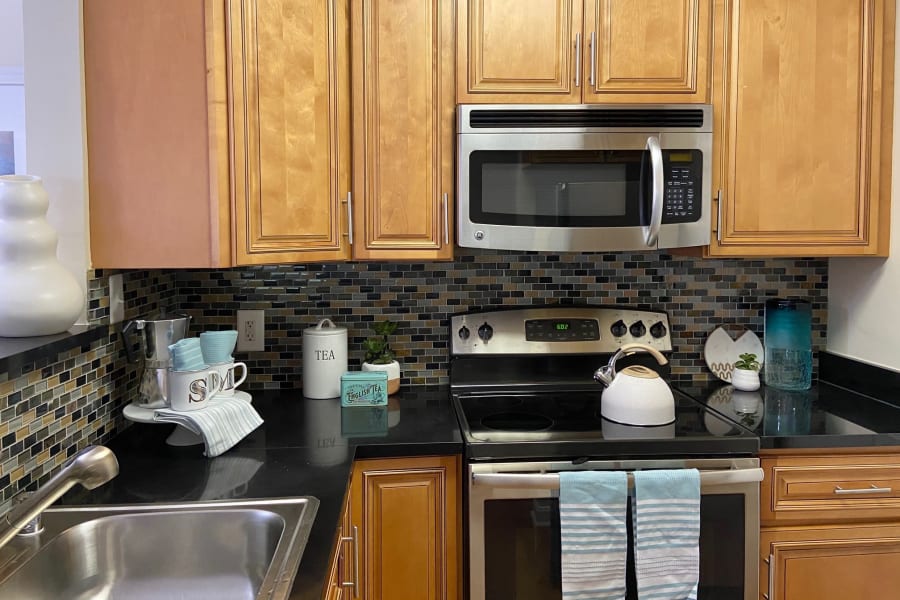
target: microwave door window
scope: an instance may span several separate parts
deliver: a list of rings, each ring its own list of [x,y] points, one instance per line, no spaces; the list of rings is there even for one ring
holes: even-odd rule
[[[641,177],[640,152],[555,151],[539,152],[482,151],[471,154],[470,207],[473,222],[509,225],[559,227],[598,227],[635,226],[640,224],[640,181]]]

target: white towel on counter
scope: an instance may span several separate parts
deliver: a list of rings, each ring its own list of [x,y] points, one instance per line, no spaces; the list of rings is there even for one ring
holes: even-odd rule
[[[639,600],[696,600],[699,577],[700,481],[699,471],[694,469],[634,471],[634,491],[635,501],[633,513],[635,545],[635,567]]]
[[[206,406],[200,410],[185,412],[168,409],[155,409],[154,421],[174,423],[184,427],[202,437],[205,444],[205,455],[209,457],[218,456],[231,448],[264,422],[250,402],[237,397],[214,397],[208,401]]]
[[[612,471],[569,471],[560,473],[560,488],[561,566],[562,595],[564,600],[619,600],[625,598],[626,586],[627,532],[626,517],[628,494],[627,473]]]

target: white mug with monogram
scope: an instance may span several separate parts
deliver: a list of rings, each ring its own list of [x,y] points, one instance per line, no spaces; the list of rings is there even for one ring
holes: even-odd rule
[[[216,394],[219,396],[233,396],[237,387],[243,383],[247,376],[247,365],[242,362],[236,362],[232,361],[217,363],[209,365],[210,369],[216,371],[223,381],[221,390]],[[242,371],[240,378],[237,378],[236,371],[239,367]]]
[[[172,410],[179,411],[192,411],[202,409],[213,396],[221,391],[224,381],[215,368],[208,368],[192,371],[168,371],[168,399]]]

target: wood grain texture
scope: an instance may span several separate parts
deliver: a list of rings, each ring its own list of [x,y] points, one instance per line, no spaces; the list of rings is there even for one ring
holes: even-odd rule
[[[716,0],[713,82],[716,160],[713,187],[722,190],[720,240],[712,240],[709,256],[814,256],[884,254],[887,249],[886,202],[889,206],[889,146],[893,89],[894,9],[892,1],[792,0]]]
[[[452,258],[452,236],[445,241],[445,218],[452,219],[454,130],[454,0],[405,1],[365,0],[353,3],[351,12],[353,89],[353,176],[355,237],[352,256],[357,259],[431,260]],[[443,200],[445,193],[451,202],[445,212]],[[446,226],[452,231],[452,221]]]
[[[114,0],[93,0],[84,4],[83,13],[91,259],[93,268],[217,267],[230,265],[227,234],[212,220],[219,217],[221,188],[211,189],[211,181],[221,182],[218,159],[209,160],[219,147],[221,128],[212,131],[209,108],[222,98],[216,90],[218,71],[207,77],[208,42],[213,40],[207,25],[204,0],[163,0],[151,3],[125,3]]]
[[[764,526],[783,524],[810,524],[844,522],[881,521],[900,518],[900,455],[894,454],[821,454],[817,456],[764,456],[760,462],[766,474],[761,486],[761,522]],[[864,489],[873,486],[880,488],[891,488],[890,492],[874,494],[835,494],[834,489],[839,486],[844,489]]]
[[[452,456],[402,459],[364,460],[355,462],[351,481],[351,520],[359,529],[362,543],[361,552],[362,597],[366,600],[389,600],[405,598],[421,600],[457,600],[460,596],[459,575],[460,563],[460,516],[459,459]]]
[[[234,158],[232,167],[235,203],[235,247],[237,264],[349,259],[349,246],[345,237],[349,226],[344,201],[349,190],[349,66],[346,0],[229,0],[228,13]]]
[[[764,593],[768,588],[769,568],[773,568],[773,589],[769,593],[770,600],[865,600],[894,597],[900,587],[900,525],[885,523],[880,524],[810,528],[781,528],[763,531],[760,540],[761,561],[760,590]],[[772,564],[768,568],[763,561],[770,556]]]
[[[585,4],[584,25],[585,53],[583,80],[587,82],[584,93],[584,103],[635,102],[708,102],[712,0],[587,0]],[[596,59],[595,84],[590,86],[591,51]],[[596,49],[588,47],[592,32],[596,34]]]
[[[582,87],[575,87],[576,52],[584,52],[586,42],[576,49],[576,35],[582,31],[582,0],[459,0],[457,8],[459,30],[457,96],[459,103],[577,103],[581,101]]]

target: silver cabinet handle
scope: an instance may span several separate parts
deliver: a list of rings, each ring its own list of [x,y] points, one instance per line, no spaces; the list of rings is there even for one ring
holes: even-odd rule
[[[836,485],[834,489],[834,494],[874,494],[891,493],[893,490],[889,487],[878,487],[873,483],[869,488],[853,489],[846,489]]]
[[[717,190],[716,200],[717,220],[717,224],[716,233],[717,241],[721,242],[722,215],[721,196],[721,190]]]
[[[353,557],[353,580],[349,582],[342,582],[341,587],[352,587],[353,591],[353,597],[358,597],[359,575],[359,555],[358,532],[358,528],[354,525],[352,528],[352,536],[342,536],[340,540],[342,544],[346,542],[352,542],[354,554]]]
[[[575,87],[580,87],[581,81],[581,68],[582,63],[581,52],[581,34],[580,32],[576,34],[575,47]]]
[[[444,224],[444,243],[445,245],[449,244],[449,206],[448,193],[444,192],[443,195]]]
[[[768,594],[764,594],[765,600],[774,600],[775,574],[775,566],[774,555],[770,554],[767,561],[768,565]]]
[[[658,240],[663,212],[664,190],[664,184],[663,161],[659,140],[656,136],[650,136],[647,140],[646,148],[650,150],[652,174],[652,202],[650,226],[647,232],[645,241],[648,247],[656,246]]]
[[[348,242],[352,247],[353,241],[353,222],[352,199],[352,193],[348,191],[346,200],[348,220]]]
[[[592,88],[595,86],[596,76],[596,32],[591,32],[590,37],[589,47],[590,55],[590,78],[589,82]]]

